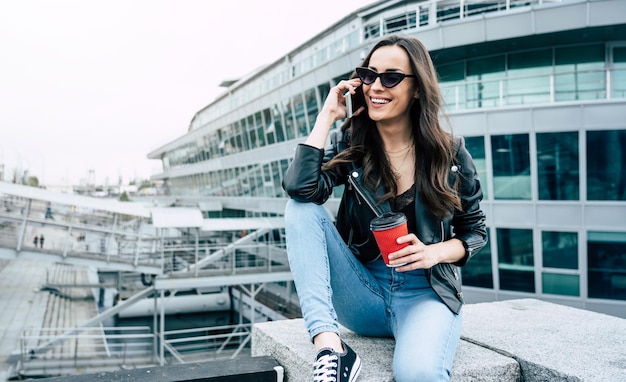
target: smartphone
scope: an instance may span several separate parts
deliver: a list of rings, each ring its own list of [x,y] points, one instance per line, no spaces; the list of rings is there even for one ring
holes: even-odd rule
[[[363,92],[362,86],[360,86],[355,89],[355,94],[347,93],[346,96],[347,118],[352,118],[354,114],[358,111],[360,107],[365,105],[365,98]]]

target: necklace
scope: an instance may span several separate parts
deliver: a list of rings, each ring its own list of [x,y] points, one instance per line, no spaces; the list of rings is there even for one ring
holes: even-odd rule
[[[390,151],[384,150],[386,154],[398,154],[403,152],[413,146],[410,144],[404,148],[397,151]]]
[[[413,150],[407,150],[403,157],[402,161],[398,167],[397,168],[391,164],[391,160],[390,162],[390,166],[394,177],[397,181],[402,176],[402,172],[401,171],[405,163],[407,158],[412,151]],[[405,150],[412,147],[410,144],[407,148],[403,149],[404,150]]]

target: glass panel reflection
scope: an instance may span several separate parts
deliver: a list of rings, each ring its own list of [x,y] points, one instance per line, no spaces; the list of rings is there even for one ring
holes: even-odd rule
[[[578,269],[578,234],[575,232],[566,232],[544,231],[542,234],[543,267],[569,269]]]
[[[286,134],[287,140],[294,139],[296,136],[294,119],[293,118],[292,105],[291,100],[287,99],[283,101],[282,108],[284,120]]]
[[[565,274],[547,273],[545,271],[542,275],[542,292],[548,294],[553,294],[569,296],[580,296],[580,277],[577,275]]]
[[[319,110],[316,95],[315,88],[310,88],[305,94],[306,108],[308,121],[309,129],[312,129],[315,124],[315,121]]]
[[[605,48],[604,44],[596,44],[594,45],[561,47],[555,49],[555,98],[557,101],[601,99],[606,97],[606,78],[604,70],[605,66]]]
[[[494,289],[492,266],[492,253],[489,244],[488,244],[484,247],[470,259],[466,265],[460,268],[462,273],[462,281],[463,285]]]
[[[255,123],[257,130],[257,135],[259,143],[259,146],[264,146],[266,145],[265,138],[265,127],[263,123],[263,120],[261,112],[257,112],[256,114],[255,112]]]
[[[481,184],[481,186],[483,193],[483,199],[488,199],[487,178],[487,171],[485,151],[484,137],[480,136],[481,137],[466,137],[465,140],[466,147],[468,151],[472,156]]]
[[[578,136],[578,132],[561,132],[559,133],[541,133],[537,134],[537,159],[539,200],[579,200],[579,167]]]
[[[293,97],[293,103],[294,113],[296,121],[297,131],[297,137],[306,137],[308,134],[307,121],[307,117],[305,113],[304,100],[301,94],[298,94]]]
[[[500,289],[535,293],[535,287],[532,230],[528,229],[513,229],[497,228],[498,265],[500,284]]]
[[[273,129],[275,130],[276,138],[277,142],[282,142],[286,140],[286,135],[283,128],[282,117],[281,104],[275,104],[272,109],[272,113]]]
[[[507,63],[507,79],[505,90],[506,105],[518,105],[527,104],[546,103],[550,102],[550,75],[552,71],[552,49],[542,49],[508,54]]]
[[[626,300],[626,232],[588,232],[587,253],[588,251],[588,292],[590,298],[600,298],[622,300]]]
[[[505,77],[505,56],[503,55],[489,57],[470,60],[467,63],[467,78],[468,83],[466,88],[467,100],[467,104],[469,108],[478,108],[494,106],[498,106],[500,102],[500,90],[501,82]]]
[[[491,136],[493,168],[494,195],[496,199],[512,199],[531,200],[530,170],[529,149],[529,138],[528,134],[519,134],[515,135]]]
[[[626,200],[626,130],[613,130],[609,131],[587,131],[587,200],[618,200],[622,201]]]
[[[611,98],[626,98],[626,47],[622,46],[612,47],[612,61],[611,84]]]

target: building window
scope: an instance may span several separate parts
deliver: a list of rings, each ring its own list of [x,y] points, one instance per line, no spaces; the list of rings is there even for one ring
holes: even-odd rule
[[[365,25],[363,31],[364,35],[364,39],[367,40],[376,38],[380,37],[380,22],[376,20],[373,24]]]
[[[276,143],[276,130],[274,124],[272,120],[271,112],[268,108],[263,110],[264,131],[267,143],[269,145]]]
[[[518,134],[516,135],[500,135],[491,137],[493,169],[494,196],[497,199],[531,200],[530,170],[529,149],[529,138],[528,134]]]
[[[304,97],[305,95],[305,102],[307,117],[308,119],[309,129],[312,129],[315,124],[315,121],[319,110],[318,107],[317,99],[316,95],[315,88],[311,88],[305,92]]]
[[[588,232],[587,248],[588,256],[588,293],[590,298],[598,298],[620,300],[626,300],[626,232]]]
[[[561,132],[557,133],[537,133],[537,159],[539,200],[579,200],[579,173],[578,132]]]
[[[296,94],[292,99],[297,129],[297,137],[306,137],[308,134],[307,121],[307,117],[305,111],[304,100],[301,94]]]
[[[429,7],[428,3],[423,5],[418,5],[419,17],[419,26],[424,26],[429,24]],[[436,19],[432,21],[434,22],[432,23],[436,23]]]
[[[601,200],[626,201],[626,130],[613,130],[611,131],[587,131],[587,200]]]
[[[473,159],[479,179],[481,183],[481,188],[483,192],[483,198],[486,199],[488,198],[486,183],[487,185],[487,176],[486,161],[485,152],[484,137],[480,136],[481,137],[465,137],[465,144],[468,151],[471,155]]]
[[[288,99],[283,101],[282,108],[285,126],[287,141],[294,139],[296,136],[294,118],[293,120],[292,104],[290,99]]]
[[[538,50],[508,54],[508,79],[506,83],[505,96],[507,105],[517,105],[543,103],[550,103],[550,79],[549,75],[552,71],[552,59],[553,57],[551,49]]]
[[[542,292],[548,294],[554,294],[572,296],[580,296],[580,278],[577,272],[573,274],[571,270],[578,271],[578,236],[576,232],[564,232],[544,231],[542,234],[543,268],[555,268],[550,271],[544,271],[542,274]]]
[[[467,108],[495,107],[500,105],[500,95],[501,83],[505,76],[505,55],[496,56],[481,58],[467,61],[467,86],[466,90],[467,102]]]
[[[331,87],[329,83],[323,83],[318,86],[318,91],[322,105],[330,92]]]
[[[522,105],[569,101],[604,99],[608,96],[615,98],[622,98],[626,96],[624,81],[626,77],[626,47],[619,45],[612,47],[607,51],[605,44],[581,44],[554,48],[522,51],[485,57],[480,57],[462,62],[441,65],[436,56],[433,59],[440,77],[442,93],[447,106],[456,109],[467,109],[508,105]],[[610,82],[611,94],[607,94],[607,78]],[[607,66],[610,70],[610,77],[607,77]]]
[[[273,183],[273,190],[274,194],[269,196],[275,197],[279,197],[283,196],[282,192],[282,175],[279,169],[279,163],[278,161],[274,161],[272,162],[271,163],[271,180]]]
[[[272,111],[272,125],[269,129],[271,130],[273,125],[273,129],[275,132],[277,142],[282,142],[286,139],[282,121],[282,113],[280,104],[274,104]]]
[[[579,100],[602,99],[606,98],[605,52],[605,48],[604,44],[596,44],[598,45],[576,46],[564,47],[555,49],[555,97],[556,101],[568,101]]]
[[[542,272],[542,292],[545,294],[553,294],[580,297],[580,279],[579,275],[554,273],[548,272]]]
[[[246,120],[245,118],[240,121],[241,127],[232,132],[231,141],[231,146],[234,150],[230,153],[235,153],[244,151],[250,148],[250,144],[246,133],[248,124],[246,124]]]
[[[544,231],[542,234],[543,268],[551,268],[570,269],[574,270],[578,269],[578,236],[576,232],[566,232]]]
[[[244,135],[244,139],[246,138],[248,144],[240,151],[244,151],[250,149],[256,148],[258,146],[257,141],[257,132],[255,123],[254,119],[252,115],[247,117],[246,132],[248,133]]]
[[[255,123],[257,131],[257,135],[259,144],[261,147],[266,145],[265,136],[265,127],[263,123],[263,119],[260,111],[255,113]]]
[[[511,229],[497,228],[497,235],[498,262],[500,289],[505,290],[535,293],[535,287],[532,230],[528,229]]]
[[[465,69],[465,62],[460,62],[449,64],[437,65],[436,61],[436,57],[434,57],[435,63],[441,84],[440,84],[442,96],[444,100],[444,106],[450,109],[463,109],[467,108],[466,102]]]
[[[611,83],[611,98],[626,98],[626,47],[622,46],[612,47],[612,60]]]
[[[465,266],[461,267],[463,285],[494,289],[492,266],[492,253],[489,244],[488,244],[472,257]]]
[[[274,191],[273,189],[274,185],[270,168],[270,164],[268,163],[263,165],[262,169],[263,183],[263,190],[262,192],[263,196],[268,197],[273,197]]]
[[[416,11],[411,11],[406,13],[396,16],[385,19],[385,34],[390,34],[399,32],[404,30],[411,29],[416,27]]]

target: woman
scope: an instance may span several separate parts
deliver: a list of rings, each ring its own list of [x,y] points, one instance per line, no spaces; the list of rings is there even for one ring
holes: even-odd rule
[[[456,267],[464,265],[486,242],[484,215],[479,205],[482,193],[473,162],[461,138],[455,138],[443,129],[439,121],[440,92],[435,71],[427,50],[417,39],[403,36],[389,36],[377,43],[356,71],[356,78],[341,82],[331,90],[311,132],[304,144],[298,145],[294,159],[284,176],[283,186],[291,198],[285,210],[288,255],[306,326],[317,352],[314,367],[314,381],[355,381],[362,361],[339,337],[338,322],[360,335],[395,338],[393,370],[396,381],[431,381],[448,380],[461,331],[461,285]],[[369,228],[370,220],[387,211],[402,211],[408,218],[409,234],[398,238],[397,242],[408,246],[389,255],[391,267],[384,264]],[[354,94],[357,86],[362,86],[366,104],[338,131],[330,135],[331,146],[324,150],[330,130],[335,122],[346,117],[345,94]],[[343,183],[345,187],[335,225],[321,206],[332,193],[334,187]]]

